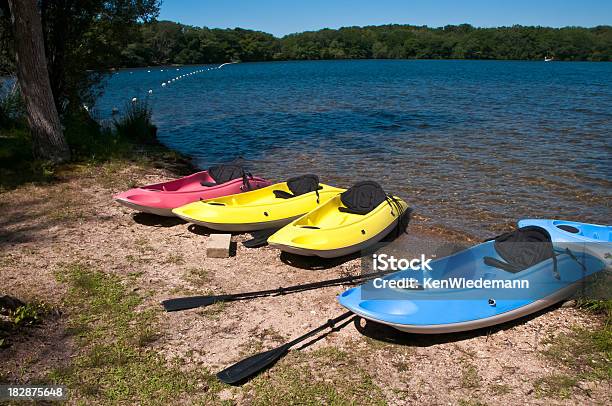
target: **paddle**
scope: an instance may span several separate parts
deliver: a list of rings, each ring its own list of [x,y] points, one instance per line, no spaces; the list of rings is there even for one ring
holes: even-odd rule
[[[281,228],[272,228],[270,229],[258,230],[251,233],[252,237],[251,239],[243,242],[243,245],[248,248],[258,248],[267,245],[267,241],[269,237],[273,235],[277,231]]]
[[[339,322],[351,316],[353,313],[349,311],[333,319],[329,320],[324,324],[293,340],[274,349],[263,352],[249,357],[217,373],[217,378],[227,384],[236,384],[254,375],[270,366],[285,355],[289,350],[293,346],[328,328],[333,328]]]
[[[293,293],[325,287],[348,283],[356,283],[382,276],[395,272],[397,270],[391,270],[368,274],[345,277],[316,282],[273,289],[233,294],[187,297],[163,300],[161,303],[167,312],[184,310],[208,306],[215,303],[250,299],[260,297],[276,294],[281,295],[287,293]]]

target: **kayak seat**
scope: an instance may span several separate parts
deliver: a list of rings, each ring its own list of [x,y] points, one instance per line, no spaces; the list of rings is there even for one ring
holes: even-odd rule
[[[362,215],[368,214],[382,203],[387,201],[387,195],[379,184],[373,181],[360,181],[339,196],[344,207],[341,206],[337,209],[341,212]]]
[[[245,170],[240,165],[224,164],[213,166],[208,169],[208,173],[212,178],[216,184],[222,184],[230,181],[236,179],[245,177]]]
[[[488,256],[483,258],[485,264],[512,273],[518,273],[552,257],[555,276],[558,276],[556,259],[550,234],[543,228],[536,226],[527,226],[508,233],[502,234],[494,239],[494,247],[496,252],[504,261]]]
[[[317,192],[317,202],[318,200],[318,190],[324,189],[319,184],[319,179],[317,175],[309,174],[300,176],[291,178],[286,182],[287,186],[291,193],[281,190],[272,190],[276,198],[288,199],[308,193],[313,192],[313,191]]]
[[[287,199],[292,198],[296,196],[292,194],[282,190],[273,190],[273,192],[276,198],[277,198]]]
[[[368,213],[363,213],[362,211],[358,210],[356,210],[345,207],[340,206],[338,209],[341,212],[346,213],[360,215],[364,215]]]
[[[276,198],[289,199],[297,196],[299,195],[295,195],[282,190],[273,190],[273,192]],[[320,186],[316,189],[317,191],[322,189],[324,187]]]
[[[212,178],[214,182],[210,182],[204,181],[199,184],[205,187],[210,187],[220,185],[236,179],[243,179],[243,185],[248,188],[249,183],[247,178],[252,177],[249,173],[245,171],[243,167],[239,165],[229,164],[221,164],[219,165],[213,166],[208,169],[208,175]]]

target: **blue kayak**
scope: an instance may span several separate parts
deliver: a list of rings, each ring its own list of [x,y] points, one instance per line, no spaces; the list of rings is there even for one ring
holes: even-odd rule
[[[341,305],[364,318],[388,325],[402,331],[427,334],[465,331],[500,324],[538,311],[573,295],[589,277],[609,267],[612,254],[612,227],[566,221],[525,219],[518,222],[519,229],[447,257],[431,261],[428,269],[417,272],[411,269],[400,270],[346,291],[337,297]]]

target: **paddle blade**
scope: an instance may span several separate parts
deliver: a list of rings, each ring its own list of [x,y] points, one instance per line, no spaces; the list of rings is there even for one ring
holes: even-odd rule
[[[267,239],[281,228],[273,228],[271,229],[258,230],[251,233],[252,239],[243,242],[243,245],[248,248],[257,248],[262,247],[268,244]]]
[[[161,302],[161,303],[166,311],[170,312],[191,309],[195,308],[208,306],[218,302],[227,301],[230,295],[220,295],[218,296],[199,296],[178,298],[165,300]]]
[[[287,353],[290,347],[288,344],[286,344],[277,348],[251,356],[217,373],[217,378],[221,381],[227,384],[235,384],[244,380],[254,375],[270,366]]]

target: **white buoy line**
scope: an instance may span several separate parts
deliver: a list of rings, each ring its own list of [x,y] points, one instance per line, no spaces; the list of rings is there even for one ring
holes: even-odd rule
[[[184,78],[195,75],[196,74],[216,69],[220,69],[225,66],[228,65],[233,64],[238,62],[230,62],[228,63],[224,63],[216,67],[210,68],[204,68],[200,69],[190,72],[182,74],[161,83],[162,88],[163,87],[181,79]],[[179,68],[175,69],[179,71]],[[159,71],[163,71],[163,69]]]
[[[182,74],[161,83],[161,87],[165,87],[178,80],[194,75],[198,73],[203,73],[211,70],[215,70],[220,69],[227,65],[238,63],[239,62],[230,62],[228,63],[224,63],[216,67],[199,69],[194,71]],[[131,99],[132,103],[135,103],[139,100],[135,97]],[[153,89],[149,89],[147,93],[150,95],[153,94]],[[180,68],[176,68],[176,72],[180,70]],[[160,72],[164,72],[164,69],[160,69]],[[151,70],[147,70],[147,73],[151,73]],[[114,107],[113,112],[115,111],[116,107]],[[166,71],[170,71],[170,69],[166,69]],[[132,74],[132,72],[129,73]]]

